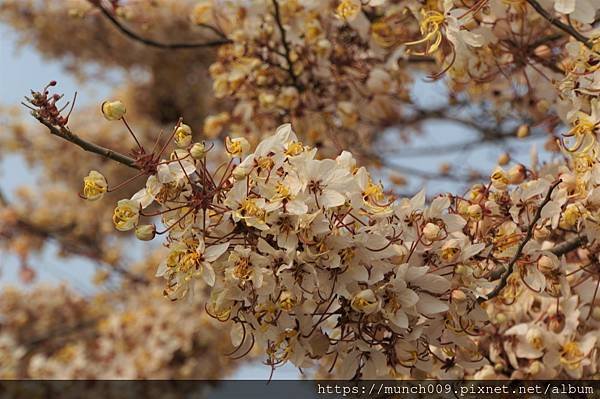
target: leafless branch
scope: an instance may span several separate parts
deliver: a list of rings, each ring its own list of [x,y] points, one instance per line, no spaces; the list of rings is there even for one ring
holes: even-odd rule
[[[279,30],[282,44],[284,48],[284,57],[287,63],[287,69],[288,73],[292,79],[295,86],[299,88],[298,80],[293,68],[293,63],[291,59],[291,51],[286,36],[286,31],[282,23],[280,11],[279,4],[277,0],[272,0],[275,12],[275,20]]]
[[[544,18],[552,24],[552,25],[568,34],[575,39],[583,44],[590,49],[592,49],[593,45],[591,41],[571,26],[565,23],[553,16],[539,3],[535,0],[526,0],[534,9],[538,13]]]
[[[578,235],[574,237],[557,245],[549,251],[558,256],[561,256],[578,248],[586,244],[588,240],[586,236],[582,235]]]
[[[49,122],[40,117],[33,111],[33,116],[42,124],[47,127],[51,134],[52,134],[75,144],[86,151],[94,153],[110,159],[132,168],[139,169],[139,168],[136,164],[134,159],[123,154],[85,140],[73,133],[67,127],[58,127],[54,126]]]
[[[231,40],[225,38],[223,33],[219,31],[219,35],[224,38],[202,42],[192,43],[165,43],[143,37],[125,26],[108,10],[102,6],[100,0],[89,0],[91,4],[98,8],[105,17],[122,33],[126,36],[135,41],[151,47],[170,50],[189,49],[194,49],[219,46],[225,44],[231,43]],[[216,29],[211,27],[212,31]]]
[[[514,269],[514,266],[521,256],[525,246],[531,239],[537,223],[540,219],[542,210],[547,203],[550,202],[552,193],[556,187],[560,184],[561,180],[560,179],[551,185],[544,199],[537,209],[529,226],[525,238],[520,243],[515,254],[509,263],[497,286],[485,297],[478,298],[478,302],[485,302],[497,296],[507,284],[508,280]]]

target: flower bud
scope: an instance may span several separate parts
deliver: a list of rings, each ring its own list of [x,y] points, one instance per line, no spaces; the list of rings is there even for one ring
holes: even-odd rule
[[[200,159],[204,158],[204,157],[206,153],[206,148],[204,144],[205,143],[194,143],[190,149],[189,151],[192,158],[199,160]]]
[[[540,228],[536,228],[534,231],[534,238],[537,240],[543,240],[549,237],[550,235],[550,230],[546,227],[544,226]]]
[[[508,164],[510,161],[510,156],[509,154],[505,152],[500,155],[498,159],[498,163],[500,166],[504,166]]]
[[[564,317],[560,316],[556,316],[552,318],[548,324],[549,327],[551,331],[558,334],[559,333],[565,328],[565,322]]]
[[[110,121],[120,120],[126,113],[126,109],[124,105],[121,101],[115,100],[117,101],[104,101],[101,106],[102,112],[105,118]]]
[[[192,136],[192,131],[189,126],[185,124],[181,124],[175,131],[174,140],[177,146],[182,147],[186,147],[191,144]]]
[[[552,55],[552,49],[547,45],[543,44],[541,45],[536,47],[533,52],[536,56],[540,58],[548,59],[553,56]]]
[[[503,313],[497,313],[495,316],[495,321],[500,324],[506,322],[507,320],[507,318],[505,314]]]
[[[594,306],[592,310],[592,312],[591,316],[594,320],[599,321],[600,321],[600,306]]]
[[[542,371],[543,367],[542,363],[540,361],[536,360],[530,365],[529,370],[529,374],[533,376],[537,375],[538,374]]]
[[[549,257],[544,255],[539,258],[538,263],[538,269],[543,273],[548,273],[558,268],[558,264],[555,263],[552,258]]]
[[[530,135],[530,129],[528,125],[524,124],[521,124],[517,130],[516,134],[518,138],[524,138]]]
[[[233,170],[232,175],[236,180],[242,180],[246,178],[250,172],[251,169],[248,168],[241,165],[239,165]]]
[[[510,183],[513,184],[518,184],[522,183],[525,179],[527,174],[527,171],[524,165],[520,164],[517,164],[510,169],[508,173],[508,178]]]
[[[135,228],[135,234],[136,238],[142,241],[149,241],[153,239],[155,237],[156,233],[156,228],[154,224],[149,224],[145,225],[141,225]]]
[[[423,236],[429,241],[434,241],[438,239],[440,235],[441,230],[439,226],[433,223],[427,223],[423,229]]]
[[[457,289],[455,290],[453,290],[451,296],[453,302],[456,302],[461,303],[465,301],[466,301],[467,297],[464,291]]]

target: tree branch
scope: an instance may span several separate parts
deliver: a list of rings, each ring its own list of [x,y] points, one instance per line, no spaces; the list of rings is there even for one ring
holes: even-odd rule
[[[143,37],[126,27],[114,16],[105,8],[100,4],[100,0],[89,0],[91,4],[98,8],[105,17],[123,34],[133,40],[148,46],[158,48],[171,50],[186,49],[190,49],[210,47],[220,46],[221,45],[231,43],[231,40],[227,39],[227,38],[195,43],[165,43],[146,38]],[[221,32],[220,35],[224,36]]]
[[[275,20],[279,30],[281,37],[282,44],[285,52],[284,57],[287,63],[287,69],[288,73],[292,79],[295,87],[299,89],[297,77],[293,69],[293,63],[291,60],[289,44],[288,44],[286,36],[286,31],[282,23],[279,5],[277,0],[272,0],[273,5],[275,10]]]
[[[499,295],[503,288],[507,285],[508,279],[514,270],[514,266],[521,256],[525,246],[530,240],[532,238],[535,227],[540,218],[543,207],[549,202],[550,202],[552,193],[556,187],[560,184],[561,180],[560,179],[551,185],[544,199],[537,209],[532,221],[527,230],[526,236],[520,243],[515,254],[509,263],[504,273],[501,277],[499,284],[485,297],[478,298],[478,302],[481,303],[489,300]]]
[[[9,205],[8,202],[7,198],[3,191],[0,188],[0,206],[7,207]]]
[[[102,250],[89,245],[77,245],[70,242],[61,235],[65,229],[55,230],[49,230],[36,225],[25,219],[19,216],[16,227],[28,233],[45,239],[54,240],[65,250],[73,255],[82,256],[89,258],[95,261],[106,265],[108,269],[116,272],[134,283],[144,284],[146,285],[150,283],[145,277],[131,272],[122,266],[117,264],[107,264],[100,259],[98,255],[100,255]]]
[[[561,256],[582,246],[586,244],[588,240],[585,235],[578,235],[553,247],[550,251],[557,256]]]
[[[550,14],[547,10],[542,7],[542,5],[535,0],[526,0],[534,9],[538,13],[544,18],[557,28],[565,32],[575,39],[583,44],[590,49],[592,49],[593,45],[591,41],[571,26],[564,23]]]
[[[86,151],[94,153],[110,159],[132,168],[139,169],[134,159],[123,154],[101,146],[87,141],[78,136],[65,127],[59,127],[54,126],[49,122],[38,116],[34,111],[32,114],[38,121],[49,129],[50,133],[75,144]]]

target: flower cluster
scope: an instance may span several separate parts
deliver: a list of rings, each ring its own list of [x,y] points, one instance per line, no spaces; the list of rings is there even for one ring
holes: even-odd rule
[[[303,144],[287,124],[280,126],[274,135],[261,141],[252,154],[245,139],[227,139],[224,149],[231,159],[211,174],[206,156],[198,159],[189,152],[195,145],[173,151],[137,194],[119,201],[114,213],[115,226],[121,230],[145,231],[167,236],[165,244],[170,251],[155,273],[166,280],[164,295],[174,301],[193,294],[198,286],[211,288],[206,310],[219,321],[233,320],[232,339],[242,356],[256,346],[266,354],[268,364],[275,367],[289,361],[303,368],[327,363],[336,376],[369,378],[401,375],[462,378],[474,375],[492,362],[486,353],[492,347],[481,347],[487,329],[500,327],[489,320],[488,310],[515,302],[525,290],[560,305],[554,316],[568,311],[569,271],[561,267],[552,243],[569,238],[581,217],[571,210],[587,206],[571,194],[572,173],[556,164],[528,169],[521,164],[507,172],[499,168],[492,174],[489,186],[475,185],[467,197],[441,195],[426,205],[424,192],[399,202],[385,194],[383,187],[346,151],[334,159],[318,159],[317,150]],[[162,231],[141,219],[160,215]],[[578,365],[590,364],[586,351]],[[554,366],[555,375],[561,374],[560,362]],[[147,208],[158,205],[159,211],[148,212]]]

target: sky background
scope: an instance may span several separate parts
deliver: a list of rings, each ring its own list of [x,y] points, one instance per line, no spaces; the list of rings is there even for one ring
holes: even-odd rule
[[[67,97],[73,92],[78,91],[78,104],[98,104],[106,98],[114,88],[104,85],[97,85],[93,88],[83,82],[79,82],[64,69],[60,61],[45,60],[33,48],[27,47],[16,48],[16,35],[8,28],[0,23],[0,89],[1,97],[0,106],[17,106],[31,88],[41,89],[46,83],[53,79],[60,82],[60,91],[65,93]],[[512,149],[513,158],[529,165],[529,151],[532,145],[541,146],[539,141],[531,140],[525,145],[511,139],[505,146],[487,145],[475,151],[462,151],[443,157],[433,156],[405,159],[400,158],[393,160],[399,164],[436,172],[441,161],[490,172],[494,166],[499,154],[508,148]],[[41,265],[36,268],[39,282],[56,283],[63,281],[73,284],[81,294],[88,294],[94,290],[94,286],[90,281],[94,268],[90,263],[80,259],[59,259],[56,255],[57,248],[49,244],[40,256],[32,258],[32,266]],[[19,157],[10,156],[0,160],[0,188],[10,196],[18,186],[35,184],[36,174]],[[428,125],[425,134],[410,144],[416,148],[428,146],[463,142],[473,137],[474,132],[446,123],[435,122]],[[435,84],[419,81],[414,89],[418,102],[427,107],[435,107],[443,98],[443,86],[439,83]],[[17,284],[18,261],[12,255],[0,252],[0,285]],[[231,378],[267,380],[271,369],[259,363],[254,363],[240,367]],[[428,182],[427,184],[417,181],[414,187],[426,186],[429,193],[463,190],[465,185],[455,182]],[[299,374],[291,365],[275,370],[274,379],[287,379],[298,378]],[[0,114],[0,134],[3,134],[2,118]],[[115,82],[118,83],[118,73],[115,73]]]

